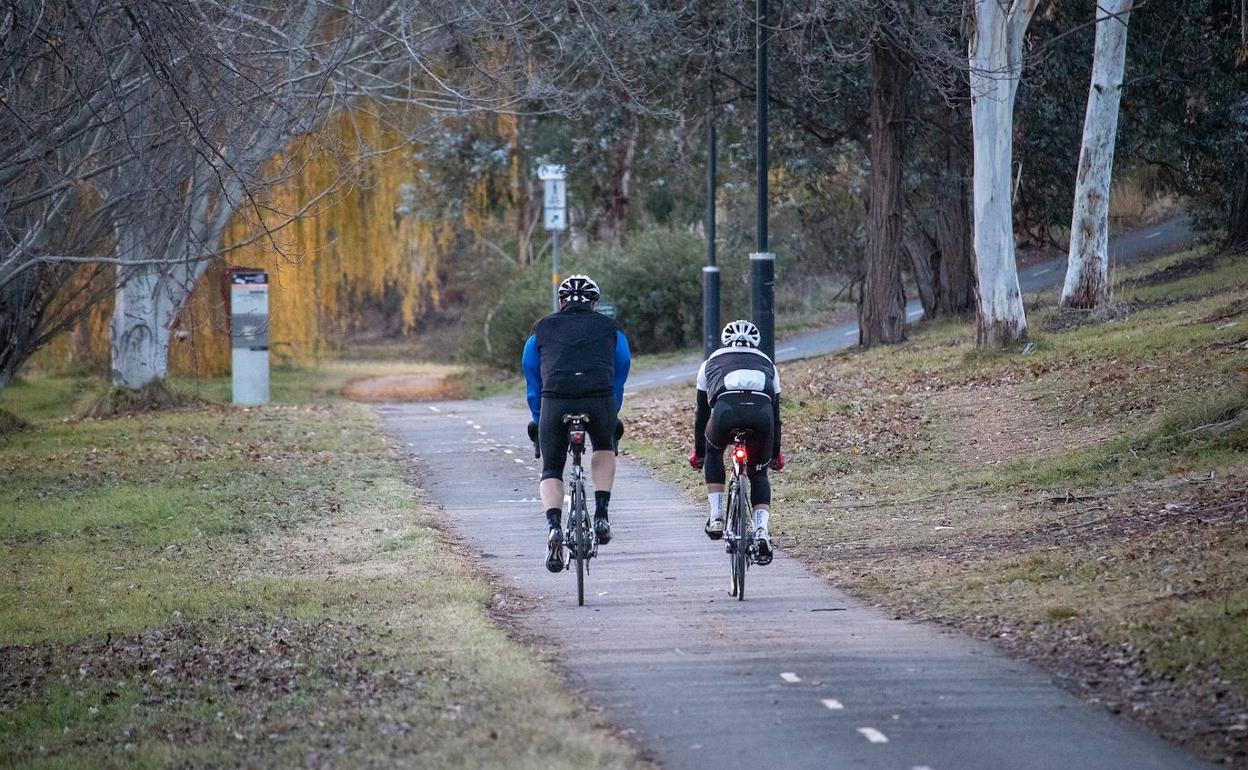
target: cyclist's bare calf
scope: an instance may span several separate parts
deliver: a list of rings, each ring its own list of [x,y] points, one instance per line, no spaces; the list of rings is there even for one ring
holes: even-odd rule
[[[591,476],[595,492],[608,492],[612,490],[616,469],[616,458],[613,450],[596,451],[592,452],[591,463]],[[551,478],[542,480],[539,485],[539,494],[545,509],[562,508],[565,491],[563,479]]]

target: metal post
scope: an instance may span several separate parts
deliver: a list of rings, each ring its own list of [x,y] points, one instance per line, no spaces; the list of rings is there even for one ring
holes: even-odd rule
[[[552,230],[552,270],[551,274],[552,296],[552,303],[553,311],[557,312],[560,308],[558,294],[558,288],[560,280],[559,273],[559,253],[558,249],[559,239],[559,230]]]
[[[767,0],[756,0],[757,17],[756,22],[756,132],[757,154],[757,225],[756,250],[759,254],[768,252],[768,97],[767,12]]]
[[[751,313],[754,323],[758,327],[761,339],[759,349],[774,360],[775,355],[774,334],[774,255],[770,253],[754,253],[750,255],[751,265]]]
[[[760,349],[774,360],[774,255],[768,251],[768,66],[767,41],[769,34],[767,0],[756,0],[756,90],[757,130],[757,252],[751,255],[751,311],[754,322],[759,329],[761,337]]]
[[[711,90],[711,104],[708,119],[707,145],[708,149],[706,230],[707,234],[707,266],[703,268],[704,290],[703,324],[704,358],[709,357],[719,345],[720,317],[720,270],[716,263],[716,217],[717,165],[717,134],[714,116],[714,94]]]
[[[708,265],[703,268],[704,312],[703,334],[704,338],[704,359],[710,356],[719,346],[720,322],[719,314],[720,306],[720,270],[718,266]]]

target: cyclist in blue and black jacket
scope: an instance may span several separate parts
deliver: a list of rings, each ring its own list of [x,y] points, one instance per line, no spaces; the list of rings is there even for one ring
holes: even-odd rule
[[[589,417],[587,429],[592,444],[591,471],[595,500],[594,529],[600,544],[607,544],[612,537],[607,513],[616,469],[615,445],[619,432],[618,412],[623,404],[623,390],[631,362],[628,341],[614,320],[595,311],[601,293],[596,283],[586,275],[574,275],[563,280],[558,287],[560,310],[537,321],[523,351],[522,366],[527,381],[527,401],[533,418],[528,427],[530,438],[538,444],[543,464],[539,492],[549,528],[546,567],[554,573],[563,569],[561,517],[564,492],[563,474],[568,448],[567,428],[562,423],[563,414],[586,413]]]

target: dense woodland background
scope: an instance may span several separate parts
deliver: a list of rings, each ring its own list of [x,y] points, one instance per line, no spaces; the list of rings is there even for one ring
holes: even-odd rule
[[[513,367],[529,325],[546,307],[550,239],[541,227],[537,164],[556,160],[568,166],[571,233],[564,269],[594,272],[640,351],[658,352],[697,344],[704,237],[708,123],[719,133],[718,249],[725,272],[727,315],[745,312],[745,255],[753,249],[754,23],[751,6],[707,1],[677,7],[529,2],[485,4],[454,18],[431,6],[309,4],[265,18],[234,4],[136,8],[97,0],[83,4],[16,3],[3,12],[3,154],[0,383],[32,357],[41,368],[88,367],[134,387],[162,375],[162,344],[175,370],[214,375],[229,365],[222,276],[229,265],[267,268],[273,281],[273,352],[279,361],[305,361],[379,338],[413,337],[421,354]],[[972,137],[966,52],[977,3],[844,0],[777,4],[770,19],[772,248],[778,255],[781,329],[809,325],[857,308],[866,346],[902,339],[895,303],[917,292],[929,316],[974,316],[977,282],[971,201]],[[1131,14],[1111,198],[1111,226],[1125,227],[1184,207],[1208,237],[1248,246],[1248,50],[1239,0],[1144,1]],[[1029,14],[1013,127],[1013,222],[1022,255],[1066,247],[1097,24],[1090,1],[1012,3]],[[133,382],[121,360],[125,350],[154,362]],[[136,296],[163,298],[136,315]],[[153,322],[120,323],[145,313]]]

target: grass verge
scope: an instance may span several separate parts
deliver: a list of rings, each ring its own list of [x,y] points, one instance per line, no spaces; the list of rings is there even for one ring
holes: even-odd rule
[[[19,768],[192,767],[632,767],[638,763],[631,749],[592,723],[546,667],[491,620],[494,591],[456,552],[417,489],[403,480],[404,465],[369,409],[333,399],[353,368],[275,372],[274,391],[286,403],[244,410],[211,404],[113,419],[74,419],[104,388],[98,383],[68,379],[30,379],[4,391],[0,406],[34,425],[0,440],[0,705],[0,765]],[[219,384],[200,382],[200,397]]]

